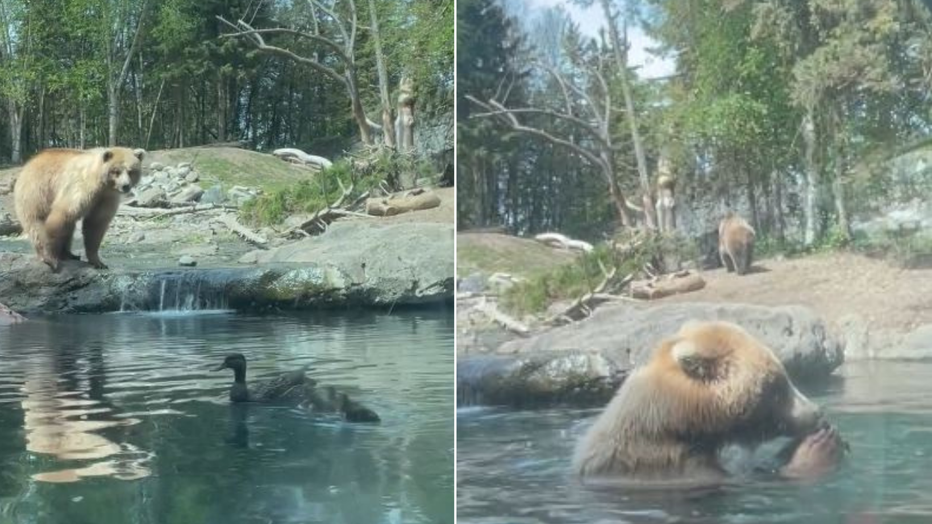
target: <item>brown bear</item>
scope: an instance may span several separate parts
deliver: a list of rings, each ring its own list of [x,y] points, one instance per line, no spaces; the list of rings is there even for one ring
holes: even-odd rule
[[[721,452],[727,445],[754,446],[781,436],[797,437],[780,473],[787,478],[821,474],[838,462],[843,444],[834,429],[825,424],[819,408],[794,387],[781,363],[770,349],[736,325],[724,322],[689,322],[676,335],[662,342],[654,351],[649,361],[629,376],[605,409],[578,444],[573,467],[585,479],[594,480],[650,482],[718,482],[728,475],[720,462]]]
[[[28,161],[19,174],[14,188],[15,210],[24,231],[30,239],[39,258],[57,272],[62,260],[80,259],[70,251],[76,223],[81,220],[87,262],[99,269],[107,269],[99,257],[98,250],[111,221],[117,210],[123,195],[128,195],[140,180],[142,160],[145,154],[144,150],[119,147],[86,150],[60,149],[44,150]]]
[[[722,262],[728,272],[735,271],[739,276],[747,273],[751,266],[755,232],[753,228],[742,218],[732,213],[728,213],[719,224],[719,253]]]

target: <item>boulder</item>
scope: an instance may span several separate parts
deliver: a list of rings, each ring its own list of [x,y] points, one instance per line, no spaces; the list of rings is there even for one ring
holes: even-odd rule
[[[462,354],[458,360],[458,391],[462,402],[480,401],[484,403],[519,404],[590,401],[599,404],[606,402],[628,372],[648,359],[652,350],[664,338],[675,333],[688,320],[725,320],[737,323],[774,350],[794,380],[803,383],[828,377],[844,360],[843,347],[839,340],[830,335],[824,322],[809,309],[801,306],[769,307],[737,304],[687,303],[625,304],[600,308],[586,320],[543,332],[535,336],[505,342],[491,354]]]

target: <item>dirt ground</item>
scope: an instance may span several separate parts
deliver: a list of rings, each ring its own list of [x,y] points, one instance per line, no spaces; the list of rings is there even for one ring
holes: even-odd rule
[[[794,259],[766,259],[755,262],[753,272],[742,277],[726,273],[724,269],[702,272],[707,284],[705,288],[697,292],[661,299],[667,301],[690,302],[738,302],[772,306],[785,305],[802,305],[811,307],[830,323],[850,315],[858,315],[872,326],[900,331],[910,330],[922,324],[932,323],[932,269],[900,269],[887,262],[849,253],[833,253]]]

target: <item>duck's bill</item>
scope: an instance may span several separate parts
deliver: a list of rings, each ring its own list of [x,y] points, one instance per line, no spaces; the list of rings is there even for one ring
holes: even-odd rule
[[[212,368],[211,371],[219,371],[227,368],[227,367],[226,363],[224,363],[215,368]]]

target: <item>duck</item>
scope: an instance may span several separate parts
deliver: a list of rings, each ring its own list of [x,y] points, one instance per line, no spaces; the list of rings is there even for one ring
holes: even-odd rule
[[[351,398],[345,393],[338,390],[333,386],[318,387],[317,381],[306,376],[308,365],[296,370],[282,373],[267,381],[255,383],[248,387],[245,380],[247,365],[245,356],[239,353],[226,355],[222,364],[212,371],[232,369],[234,373],[234,381],[229,394],[230,401],[237,403],[253,402],[260,403],[274,403],[285,402],[294,403],[314,413],[338,413],[349,422],[369,423],[380,422],[380,418],[377,413]]]
[[[230,368],[234,373],[234,381],[229,393],[230,402],[252,402],[267,403],[287,401],[302,401],[306,395],[306,390],[315,386],[317,382],[306,376],[307,366],[291,371],[282,373],[271,379],[263,382],[257,382],[248,387],[245,379],[247,367],[246,359],[243,354],[235,353],[226,356],[222,364],[212,371],[219,371]]]

